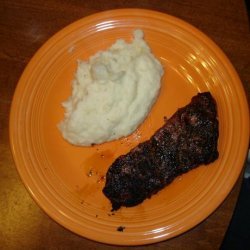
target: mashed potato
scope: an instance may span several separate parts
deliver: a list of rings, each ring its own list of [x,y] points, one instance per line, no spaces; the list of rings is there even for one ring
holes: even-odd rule
[[[160,63],[151,52],[149,47],[143,39],[143,32],[137,29],[134,33],[134,39],[130,44],[121,39],[117,40],[108,50],[99,52],[87,61],[78,61],[78,67],[72,85],[72,95],[62,104],[65,109],[65,116],[63,121],[59,124],[59,128],[64,138],[72,144],[77,145],[86,146],[94,144],[98,144],[116,139],[131,134],[146,117],[157,97],[160,89],[161,76],[163,75],[163,69]]]

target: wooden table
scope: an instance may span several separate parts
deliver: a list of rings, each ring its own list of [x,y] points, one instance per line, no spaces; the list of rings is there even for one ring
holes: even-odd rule
[[[157,0],[100,1],[94,0],[49,0],[45,1],[37,0],[0,0],[0,7],[0,96],[0,179],[0,249],[117,249],[116,247],[94,242],[78,236],[59,225],[44,213],[31,198],[20,179],[14,164],[10,150],[8,134],[8,121],[12,97],[18,80],[22,72],[36,50],[51,36],[63,27],[80,18],[100,11],[117,8],[131,7],[144,8],[156,10],[176,16],[194,25],[208,35],[222,48],[238,71],[247,93],[249,94],[250,70],[249,25],[246,7],[243,0],[222,0],[218,1],[184,0],[180,1],[172,0],[165,1]],[[239,191],[240,179],[222,205],[210,216],[203,222],[191,230],[171,240],[147,246],[133,247],[137,249],[218,249],[222,241],[230,221]],[[126,246],[118,249],[130,249]]]

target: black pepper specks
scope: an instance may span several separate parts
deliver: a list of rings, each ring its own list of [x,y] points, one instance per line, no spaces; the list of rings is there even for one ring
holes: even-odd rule
[[[124,231],[125,227],[123,226],[119,226],[117,229],[117,231],[122,232]]]

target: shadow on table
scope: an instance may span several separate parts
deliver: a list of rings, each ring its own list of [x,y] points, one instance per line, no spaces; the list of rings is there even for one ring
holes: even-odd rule
[[[241,250],[250,249],[250,152],[249,150],[248,157],[246,164],[244,176],[240,192],[234,213],[222,244],[220,250]]]

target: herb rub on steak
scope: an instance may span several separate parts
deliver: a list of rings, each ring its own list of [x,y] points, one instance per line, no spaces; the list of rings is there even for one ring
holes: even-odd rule
[[[204,93],[200,93],[192,98],[191,103],[184,107],[179,109],[149,140],[142,143],[133,149],[127,154],[119,157],[113,162],[106,175],[106,183],[103,192],[107,198],[111,201],[113,210],[117,210],[122,206],[130,207],[141,203],[144,199],[149,198],[174,180],[178,176],[202,164],[209,164],[218,158],[217,144],[218,136],[218,125],[216,103],[209,91]]]

